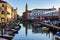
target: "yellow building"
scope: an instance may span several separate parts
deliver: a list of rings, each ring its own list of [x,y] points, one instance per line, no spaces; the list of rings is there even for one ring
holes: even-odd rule
[[[11,5],[8,5],[10,4],[4,1],[0,1],[0,23],[3,22],[7,22],[15,19],[14,18],[15,13],[14,15],[15,11],[12,6],[11,8]]]

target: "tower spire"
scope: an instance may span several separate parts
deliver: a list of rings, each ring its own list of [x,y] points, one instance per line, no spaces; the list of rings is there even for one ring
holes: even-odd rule
[[[27,2],[26,3],[26,10],[25,11],[29,10],[28,9]]]
[[[25,11],[26,12],[25,15],[26,21],[28,17],[28,6],[26,2]]]

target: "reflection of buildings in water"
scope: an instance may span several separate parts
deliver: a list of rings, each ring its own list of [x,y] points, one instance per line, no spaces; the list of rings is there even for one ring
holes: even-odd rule
[[[25,27],[25,29],[26,37],[28,32],[28,27],[26,22],[24,25]]]
[[[28,24],[27,27],[28,25],[28,29],[32,29],[32,24]]]
[[[52,34],[48,31],[41,30],[43,29],[39,27],[32,27],[32,31],[33,33],[37,33],[46,34],[46,38],[48,35],[49,38],[53,37],[51,38],[54,39],[53,36],[54,38],[53,34]]]
[[[54,40],[54,33],[49,32],[51,31],[45,31],[41,29],[43,28],[39,27],[32,27],[32,32],[35,33],[45,34],[46,37],[50,37],[48,38],[52,40]],[[27,36],[29,27],[31,27],[31,25],[26,22],[24,23],[25,31],[26,36]],[[51,39],[51,38],[52,38],[53,39]]]
[[[41,29],[43,28],[37,27],[32,27],[32,32],[35,33],[42,33],[45,32]]]
[[[24,24],[23,22],[23,26],[26,27],[27,24],[28,29],[32,29],[32,24],[29,23],[29,24],[25,22]]]
[[[51,32],[53,35],[53,36],[58,32]]]
[[[23,23],[23,27],[25,27],[25,23]]]
[[[25,26],[25,31],[27,37],[28,29],[30,29],[32,28],[31,24],[28,24],[26,21],[25,23],[23,23],[24,28]]]
[[[55,38],[54,35],[58,32],[51,32],[52,34],[52,40],[56,39]]]
[[[54,34],[55,36],[56,32],[47,31],[46,34],[47,37],[48,35],[50,39],[53,40],[54,40]]]

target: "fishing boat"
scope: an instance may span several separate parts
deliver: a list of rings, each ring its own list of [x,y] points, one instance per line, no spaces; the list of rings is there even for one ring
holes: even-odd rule
[[[57,32],[55,36],[55,40],[60,40],[60,32]]]
[[[13,36],[8,34],[3,34],[3,37],[2,34],[0,34],[0,38],[11,39],[15,36]]]
[[[48,31],[49,29],[50,28],[44,27],[42,27],[43,30]]]
[[[19,30],[21,27],[19,24],[14,28],[17,30]]]

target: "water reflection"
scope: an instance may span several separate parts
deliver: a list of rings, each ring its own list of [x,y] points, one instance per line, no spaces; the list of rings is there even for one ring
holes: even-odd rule
[[[25,22],[24,24],[25,28],[26,37],[27,36],[28,30],[28,25],[27,24],[29,23]]]
[[[26,22],[21,25],[21,30],[18,31],[20,32],[16,35],[15,36],[12,40],[54,40],[54,38],[55,32],[45,31],[41,28],[43,27],[33,27],[32,24],[29,24]]]

